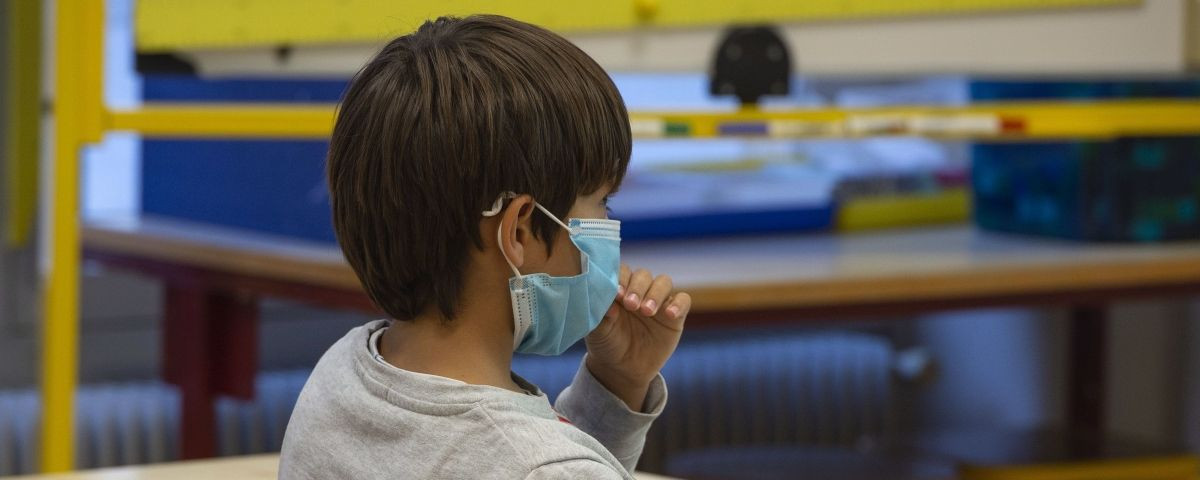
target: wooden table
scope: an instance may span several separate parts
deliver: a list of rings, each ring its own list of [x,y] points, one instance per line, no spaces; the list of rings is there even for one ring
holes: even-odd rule
[[[1200,242],[1157,245],[1088,244],[983,233],[965,225],[846,235],[784,235],[624,244],[623,261],[673,275],[677,286],[692,293],[695,305],[688,327],[744,325],[907,314],[958,308],[1004,305],[1061,305],[1071,307],[1070,384],[1067,401],[1069,428],[1103,432],[1106,305],[1114,300],[1145,296],[1185,295],[1200,292]],[[181,387],[183,399],[183,458],[200,458],[214,454],[213,397],[219,393],[251,398],[257,357],[257,302],[261,297],[280,297],[327,307],[375,311],[335,246],[237,230],[162,219],[111,219],[86,223],[83,234],[85,258],[113,267],[135,270],[164,280],[166,292],[164,377]]]
[[[278,478],[278,468],[279,456],[275,454],[258,455],[178,462],[140,466],[78,471],[70,473],[8,477],[13,480],[251,480],[274,480]],[[639,480],[672,480],[668,477],[638,472],[634,476]]]

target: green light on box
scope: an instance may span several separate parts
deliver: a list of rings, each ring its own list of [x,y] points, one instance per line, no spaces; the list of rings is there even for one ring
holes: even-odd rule
[[[667,136],[684,136],[682,137],[690,136],[691,132],[690,124],[686,122],[672,121],[666,121],[664,127],[664,135]]]

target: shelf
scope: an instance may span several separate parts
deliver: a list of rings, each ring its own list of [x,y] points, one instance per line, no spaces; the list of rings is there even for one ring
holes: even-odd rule
[[[963,107],[906,107],[867,109],[749,110],[725,112],[634,112],[629,116],[633,138],[771,138],[775,139],[848,138],[878,136],[921,136],[935,138],[990,140],[1105,138],[1132,136],[1200,135],[1200,100],[1119,100],[1088,102],[1022,102],[979,104]],[[331,104],[290,105],[218,104],[149,104],[141,109],[108,112],[108,129],[134,131],[151,137],[234,137],[327,138],[332,129],[336,107]]]

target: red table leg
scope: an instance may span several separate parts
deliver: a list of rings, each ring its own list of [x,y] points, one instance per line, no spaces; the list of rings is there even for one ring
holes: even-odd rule
[[[163,364],[165,380],[178,386],[181,394],[181,459],[210,458],[216,454],[216,432],[214,402],[219,393],[246,399],[253,398],[255,374],[257,370],[257,300],[252,297],[214,291],[203,286],[191,284],[168,283],[166,287],[165,310],[163,329]]]
[[[164,378],[179,387],[181,398],[181,439],[180,454],[183,459],[211,457],[215,454],[215,417],[213,403],[213,391],[208,372],[209,359],[208,305],[204,289],[194,285],[168,285],[166,286],[165,315],[163,326],[163,356]]]
[[[255,394],[254,390],[258,364],[258,301],[249,295],[229,294],[214,294],[209,297],[210,326],[209,335],[210,357],[212,361],[209,371],[211,382],[215,392],[245,400],[252,400]]]
[[[1107,403],[1106,399],[1107,351],[1107,304],[1083,304],[1073,306],[1070,311],[1070,323],[1068,353],[1069,380],[1066,402],[1066,419],[1068,430],[1073,437],[1070,442],[1073,453],[1082,456],[1097,454],[1102,448],[1107,431],[1105,421]]]

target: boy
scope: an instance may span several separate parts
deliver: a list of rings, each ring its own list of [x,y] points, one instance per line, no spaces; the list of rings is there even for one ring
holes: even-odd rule
[[[305,386],[286,431],[280,466],[281,478],[628,478],[640,455],[647,429],[666,404],[666,387],[658,372],[676,347],[692,300],[686,293],[674,292],[670,278],[619,265],[619,222],[608,220],[605,203],[621,182],[632,150],[627,111],[611,80],[596,63],[568,41],[539,27],[495,15],[438,19],[388,44],[354,77],[342,101],[330,145],[328,172],[335,229],[345,256],[375,304],[391,317],[353,329],[324,354]],[[552,408],[545,394],[510,371],[513,351],[555,356],[584,337],[588,352],[574,379]]]

